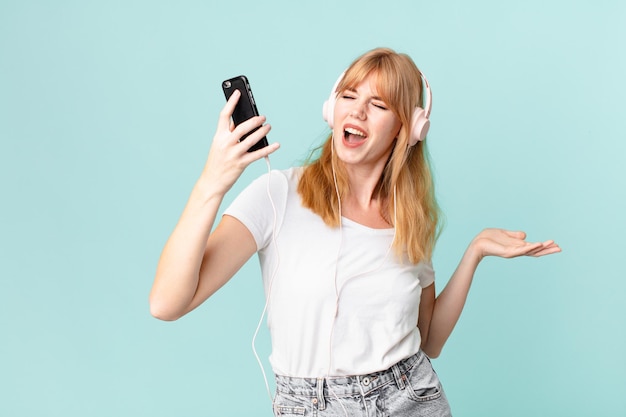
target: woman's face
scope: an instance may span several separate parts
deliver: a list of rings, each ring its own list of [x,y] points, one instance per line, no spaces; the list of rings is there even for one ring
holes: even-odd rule
[[[348,166],[356,166],[372,169],[377,166],[382,169],[387,161],[401,126],[400,120],[378,94],[376,85],[377,81],[377,74],[370,74],[356,87],[347,89],[338,95],[334,112],[334,127],[333,131],[336,151],[339,158]]]

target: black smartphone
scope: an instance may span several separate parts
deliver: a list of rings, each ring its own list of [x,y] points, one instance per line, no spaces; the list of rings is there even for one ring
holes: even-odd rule
[[[249,82],[246,76],[241,75],[222,82],[222,88],[227,101],[235,90],[239,90],[241,95],[232,115],[233,123],[237,125],[255,116],[259,115]],[[247,151],[251,152],[262,148],[268,145],[267,137],[264,137]],[[241,141],[258,129],[256,128],[241,138]]]

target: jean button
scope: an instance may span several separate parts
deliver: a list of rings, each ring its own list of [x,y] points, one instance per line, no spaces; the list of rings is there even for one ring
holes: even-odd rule
[[[369,377],[364,377],[362,380],[363,385],[367,386],[369,385],[371,381]]]

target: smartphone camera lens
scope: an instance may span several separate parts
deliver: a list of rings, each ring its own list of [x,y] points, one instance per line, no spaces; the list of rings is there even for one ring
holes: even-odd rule
[[[224,81],[223,84],[223,88],[230,88],[231,86],[231,82],[229,81]]]

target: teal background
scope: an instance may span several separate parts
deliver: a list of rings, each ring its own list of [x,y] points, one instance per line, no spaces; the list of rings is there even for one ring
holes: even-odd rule
[[[441,289],[473,236],[485,226],[525,229],[532,240],[555,239],[564,248],[561,254],[539,259],[487,260],[480,266],[465,312],[436,365],[456,416],[626,416],[626,364],[624,247],[626,199],[625,183],[626,3],[619,1],[347,1],[283,2],[137,1],[1,1],[0,13],[0,416],[270,416],[270,404],[249,344],[264,303],[256,259],[251,261],[227,286],[196,311],[175,323],[162,323],[149,316],[147,298],[159,254],[204,163],[223,98],[220,81],[244,73],[251,80],[260,109],[274,126],[269,138],[283,145],[271,160],[275,169],[301,162],[327,132],[320,108],[338,74],[358,55],[378,45],[410,54],[428,77],[434,93],[430,146],[440,199],[447,223],[434,257]],[[248,169],[226,200],[267,168],[259,161]],[[265,326],[257,346],[263,358],[270,352]]]

